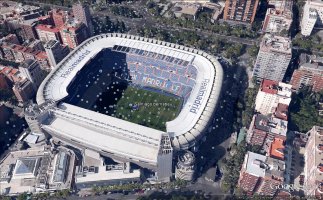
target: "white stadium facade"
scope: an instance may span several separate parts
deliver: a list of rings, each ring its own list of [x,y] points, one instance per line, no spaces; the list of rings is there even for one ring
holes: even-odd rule
[[[223,70],[216,58],[202,51],[166,42],[125,34],[112,33],[95,36],[85,41],[71,52],[46,78],[42,83],[37,93],[37,104],[26,108],[26,119],[32,130],[41,130],[62,141],[79,147],[91,149],[121,162],[131,162],[152,170],[156,172],[156,178],[161,181],[167,181],[172,174],[172,164],[173,150],[179,150],[188,149],[195,146],[202,137],[206,130],[216,109],[220,96],[223,78]],[[67,89],[85,65],[104,49],[123,49],[130,60],[132,52],[141,58],[146,56],[157,62],[166,63],[173,62],[172,66],[179,66],[183,69],[192,67],[192,77],[182,74],[178,75],[177,80],[183,82],[176,83],[182,88],[186,88],[188,92],[181,93],[187,95],[181,110],[176,118],[166,123],[166,131],[157,130],[137,124],[62,102],[69,94]],[[161,89],[156,81],[150,81],[152,87]],[[173,93],[180,94],[179,89]],[[140,79],[145,77],[141,74]]]

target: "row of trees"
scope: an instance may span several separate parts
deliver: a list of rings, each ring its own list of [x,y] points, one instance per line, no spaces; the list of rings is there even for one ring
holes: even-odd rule
[[[190,31],[183,32],[175,31],[169,32],[171,31],[160,30],[156,28],[148,27],[142,28],[142,27],[137,30],[137,31],[140,36],[152,38],[156,38],[156,39],[174,43],[182,45],[190,46],[196,48],[205,50],[210,46],[208,45],[210,41],[206,39],[206,40],[201,38],[196,32]]]
[[[152,185],[148,184],[134,183],[125,184],[121,185],[114,185],[100,186],[96,186],[92,188],[92,192],[95,194],[99,194],[107,192],[118,191],[131,191],[145,189],[155,187],[153,188],[160,189],[173,189],[176,187],[180,187],[178,188],[184,187],[188,184],[187,183],[186,181],[177,179],[177,180],[167,183],[160,183]]]
[[[245,91],[244,95],[238,98],[235,109],[236,111],[236,121],[234,125],[238,131],[241,127],[249,127],[250,124],[253,116],[254,114],[254,106],[256,96],[258,92],[259,87],[254,87],[256,88],[249,88]]]
[[[0,59],[0,65],[9,66],[16,67],[20,66],[18,65],[20,64],[12,61]]]
[[[230,155],[223,159],[222,163],[224,164],[224,174],[222,182],[221,188],[226,192],[230,191],[231,193],[235,192],[235,194],[241,192],[237,186],[240,174],[240,172],[245,156],[248,151],[254,152],[255,153],[264,155],[264,152],[261,152],[262,146],[258,145],[251,145],[246,143],[246,140],[243,140],[240,144],[236,145],[237,144],[233,144],[231,147],[231,151],[235,152],[232,156]]]
[[[191,31],[187,31],[183,32],[175,31],[170,32],[164,30],[160,30],[156,28],[144,27],[146,28],[139,28],[137,31],[140,36],[152,38],[156,38],[156,39],[174,43],[187,46],[191,46],[191,47],[204,50],[212,53],[217,54],[224,52],[224,56],[230,59],[234,62],[236,62],[239,56],[240,56],[244,53],[246,49],[246,45],[242,44],[238,44],[232,43],[216,38],[211,38],[205,39],[201,37],[198,33]]]
[[[227,156],[229,157],[223,159],[224,166],[223,168],[224,172],[223,177],[221,184],[221,188],[226,192],[231,192],[232,194],[235,189],[236,189],[239,178],[241,167],[243,163],[245,155],[247,152],[247,145],[245,140],[244,139],[235,149],[231,149],[237,152],[232,156]]]
[[[216,33],[229,36],[234,36],[242,38],[256,38],[259,36],[256,31],[252,28],[242,25],[230,26],[228,23],[224,22],[225,23],[216,22],[212,23],[210,17],[204,17],[208,15],[200,14],[197,18],[197,20],[181,18],[174,18],[170,19],[162,18],[158,18],[159,21],[166,25],[172,26],[176,26],[185,28],[194,29],[200,29],[204,31],[209,31],[213,33]]]
[[[130,18],[142,18],[142,15],[138,13],[134,10],[130,8],[123,6],[113,6],[110,8],[112,13],[116,15],[118,15]]]
[[[203,200],[206,198],[202,195],[198,194],[189,194],[188,192],[178,193],[169,194],[167,195],[163,193],[158,193],[156,192],[149,196],[141,196],[136,199],[139,200],[152,200],[150,199],[159,200],[166,200],[164,199],[173,200]]]
[[[68,197],[71,194],[69,189],[65,189],[63,190],[57,191],[53,193],[45,192],[46,193],[29,194],[25,192],[26,193],[22,193],[16,197],[3,196],[2,198],[0,195],[0,199],[3,200],[12,200],[16,199],[17,200],[26,200],[31,199],[35,200],[60,199],[64,199]]]
[[[110,19],[107,15],[104,19],[100,18],[96,18],[98,17],[92,19],[94,30],[94,34],[96,35],[104,33],[109,33],[116,32],[123,33],[128,31],[128,30],[124,22],[118,20],[114,22],[110,20]]]

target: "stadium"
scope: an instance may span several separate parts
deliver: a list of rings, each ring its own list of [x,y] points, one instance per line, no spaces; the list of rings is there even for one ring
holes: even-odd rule
[[[220,97],[223,75],[222,67],[216,59],[202,51],[178,45],[142,37],[116,33],[95,36],[85,41],[75,49],[48,75],[39,88],[37,95],[37,108],[27,108],[26,121],[36,120],[42,130],[56,138],[74,145],[95,150],[120,162],[129,161],[143,167],[154,170],[158,180],[165,180],[172,175],[172,161],[173,149],[177,150],[188,149],[195,146],[202,137],[210,122]],[[154,116],[164,127],[145,119],[138,121],[131,114],[143,108],[137,118],[149,113],[149,108],[139,104],[147,97],[138,98],[137,102],[132,102],[131,98],[135,98],[146,95],[158,100],[162,99],[169,102],[150,102],[159,115],[166,115],[162,120],[160,116]],[[129,103],[129,113],[121,112],[117,116],[115,106],[122,101],[126,94],[130,100],[123,103],[119,110],[126,109]],[[166,113],[171,113],[172,117],[168,118]],[[111,100],[111,97],[120,96]]]

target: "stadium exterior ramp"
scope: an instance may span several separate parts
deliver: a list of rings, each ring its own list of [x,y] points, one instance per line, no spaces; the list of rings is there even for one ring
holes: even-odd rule
[[[85,146],[94,146],[111,154],[117,157],[138,161],[140,164],[147,163],[147,165],[158,168],[158,164],[164,163],[157,159],[159,155],[168,155],[172,154],[172,148],[177,149],[187,149],[195,145],[205,131],[215,110],[220,96],[223,77],[223,70],[216,58],[202,51],[162,41],[124,34],[111,33],[95,36],[85,41],[71,52],[45,79],[42,83],[37,93],[37,103],[40,105],[48,101],[59,102],[68,96],[67,89],[82,68],[103,49],[112,47],[119,45],[173,57],[188,62],[197,69],[197,74],[196,81],[191,93],[178,116],[173,120],[166,123],[166,127],[167,133],[142,126],[94,112],[64,103],[53,109],[52,107],[53,118],[52,122],[48,124],[44,124],[42,128],[54,135],[63,139],[67,138]],[[135,144],[141,150],[129,152],[125,150]],[[109,140],[112,141],[117,138],[118,142],[112,144],[120,144],[113,147],[104,143]],[[171,148],[167,143],[169,137],[173,146]],[[78,130],[74,133],[70,133],[73,129]],[[115,133],[120,132],[121,138]],[[159,159],[169,159],[161,157]],[[169,168],[169,166],[164,166],[164,168]],[[93,141],[97,138],[99,141]],[[148,140],[145,142],[137,142]]]

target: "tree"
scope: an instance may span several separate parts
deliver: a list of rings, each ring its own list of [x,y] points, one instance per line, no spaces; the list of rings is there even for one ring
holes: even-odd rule
[[[249,55],[255,58],[257,57],[259,51],[259,47],[255,45],[253,45],[253,46],[248,48],[247,51]]]
[[[0,200],[12,200],[12,198],[8,196],[0,196]]]
[[[7,66],[18,67],[19,65],[20,64],[12,61],[11,61],[0,59],[0,64],[3,65]],[[1,30],[0,32],[1,34]]]
[[[10,90],[8,90],[0,89],[0,101],[11,101],[9,102],[15,103],[16,97],[15,97],[13,92]]]
[[[233,191],[236,189],[240,173],[240,171],[247,149],[246,141],[244,140],[237,146],[237,150],[235,155],[228,157],[226,162],[225,163],[224,171],[224,175],[221,187],[223,191]]]
[[[21,194],[16,198],[19,200],[27,200],[28,198],[28,194],[27,193],[23,193]]]
[[[249,145],[248,147],[249,151],[259,154],[263,154],[261,152],[262,146],[260,145]]]
[[[305,132],[309,131],[314,125],[317,125],[322,126],[323,124],[323,117],[319,115],[318,110],[319,106],[319,102],[323,102],[323,91],[316,93],[311,91],[311,88],[307,87],[303,87],[305,88],[300,89],[299,93],[292,96],[292,100],[289,107],[290,109],[290,118],[289,129],[296,131]]]
[[[241,44],[236,44],[238,45],[232,45],[227,49],[225,53],[226,53],[226,57],[231,58],[229,59],[237,60],[237,58],[243,54],[243,50],[245,49],[245,45]]]

